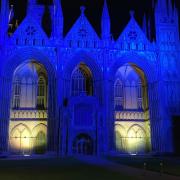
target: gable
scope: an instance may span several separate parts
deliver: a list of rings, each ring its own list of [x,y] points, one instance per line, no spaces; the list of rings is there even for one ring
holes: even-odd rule
[[[150,43],[149,41],[142,30],[141,29],[135,20],[134,17],[131,17],[131,19],[126,27],[118,39],[116,43],[116,46],[118,46],[123,43],[125,42],[130,44],[131,43],[141,44],[145,44],[149,45]]]
[[[11,42],[14,44],[19,45],[38,46],[40,46],[44,45],[48,43],[48,38],[44,31],[43,31],[41,27],[37,22],[37,21],[32,18],[33,17],[27,16],[24,20],[19,26],[12,36],[11,38]]]
[[[79,18],[68,33],[65,38],[65,40],[93,40],[98,41],[100,40],[97,34],[88,20],[84,14],[81,14],[81,16]]]

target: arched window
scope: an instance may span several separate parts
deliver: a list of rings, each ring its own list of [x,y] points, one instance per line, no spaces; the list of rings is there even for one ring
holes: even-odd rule
[[[35,139],[34,146],[34,150],[36,154],[44,154],[46,151],[47,141],[46,137],[47,138],[45,133],[42,131],[38,132],[38,133]]]
[[[12,90],[10,115],[9,128],[9,144],[11,153],[20,154],[30,155],[33,153],[43,153],[46,149],[45,145],[47,142],[47,125],[48,113],[47,109],[48,79],[48,75],[46,70],[43,65],[38,63],[35,61],[29,61],[25,62],[18,66],[14,72],[12,80]],[[40,120],[44,124],[37,125]],[[20,122],[18,121],[22,122],[17,126],[16,122]],[[38,134],[36,133],[41,132]],[[33,147],[36,146],[36,148]]]
[[[128,148],[130,153],[132,153],[145,152],[146,150],[146,136],[145,132],[143,128],[137,125],[134,125],[134,126],[130,128],[128,132],[128,136],[127,141],[128,139],[128,144],[129,148]]]
[[[87,67],[86,65],[82,64],[81,64],[77,67],[76,67],[72,75],[71,84],[72,82],[71,87],[71,92],[72,96],[78,96],[82,94],[89,95],[90,97],[93,93],[92,90],[93,92],[93,87],[92,76],[90,71]]]
[[[120,67],[117,72],[115,77],[114,92],[114,104],[115,110],[138,110],[142,111],[144,107],[144,93],[143,95],[144,89],[143,83],[144,81],[142,79],[141,74],[138,73],[135,68],[128,65],[126,65],[121,67]]]
[[[21,87],[20,80],[18,79],[16,79],[14,83],[14,92],[13,107],[14,109],[18,109],[20,106],[20,101]]]
[[[140,80],[138,83],[138,98],[142,98],[142,84]]]
[[[93,153],[93,141],[91,137],[89,135],[85,134],[79,134],[74,140],[72,149],[74,154],[88,155],[92,155]]]
[[[122,80],[121,82],[118,78],[115,83],[115,97],[123,97],[123,87]]]
[[[27,126],[23,124],[18,124],[20,125],[15,126],[10,133],[10,149],[14,152],[22,154],[30,154],[31,148],[31,133]]]
[[[40,109],[45,109],[46,99],[46,85],[44,77],[40,76],[39,80],[38,81],[38,85],[37,100],[37,108]]]
[[[115,125],[114,130],[115,136],[114,142],[116,146],[115,150],[119,152],[136,153],[144,153],[152,148],[151,147],[150,140],[151,136],[150,131],[149,110],[148,105],[148,94],[147,83],[145,75],[143,71],[134,64],[126,64],[118,69],[114,77],[114,85],[113,89],[114,93],[114,115]],[[123,128],[121,128],[123,124]]]
[[[123,85],[122,81],[119,79],[118,78],[115,82],[114,89],[114,98],[115,104],[114,102],[115,106],[115,109],[119,110],[123,109],[124,103],[124,98]]]

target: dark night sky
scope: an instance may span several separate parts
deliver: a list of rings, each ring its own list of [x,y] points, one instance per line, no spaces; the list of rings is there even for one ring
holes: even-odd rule
[[[152,3],[153,0],[107,0],[109,8],[111,19],[112,29],[112,33],[116,39],[118,37],[120,33],[129,21],[129,10],[131,9],[135,11],[135,16],[140,25],[142,22],[143,16],[145,12],[151,17],[152,24],[153,24],[153,20]],[[83,5],[87,6],[86,7],[86,15],[98,34],[100,34],[101,23],[100,23],[102,11],[104,0],[62,0],[62,4],[64,16],[65,26],[64,24],[64,29],[65,35],[72,26],[78,17],[79,17],[80,13],[79,7]],[[12,0],[12,1],[15,6],[15,10],[16,18],[20,20],[21,21],[25,15],[26,11],[26,1],[28,0]],[[45,4],[50,3],[51,3],[51,0],[39,0],[40,2]],[[180,10],[180,0],[175,0],[178,7]]]

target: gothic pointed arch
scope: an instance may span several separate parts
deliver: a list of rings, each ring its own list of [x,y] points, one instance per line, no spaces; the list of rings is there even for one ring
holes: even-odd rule
[[[127,133],[128,143],[128,150],[130,153],[134,153],[141,152],[141,153],[145,152],[148,147],[147,148],[147,143],[146,138],[147,140],[146,130],[141,126],[137,124],[135,124],[129,128]]]
[[[121,99],[117,96],[116,89],[118,87],[113,85],[114,91],[112,91],[114,99],[113,101],[114,111],[114,116],[115,118],[114,123],[123,125],[126,129],[127,133],[131,125],[132,127],[136,122],[139,126],[143,126],[145,130],[144,136],[140,137],[136,137],[137,133],[132,130],[130,134],[128,133],[124,136],[120,133],[115,133],[115,141],[117,136],[119,140],[126,139],[126,144],[124,149],[126,149],[125,153],[137,153],[146,152],[150,150],[150,146],[151,131],[150,133],[151,126],[151,122],[149,118],[149,98],[147,89],[148,83],[145,72],[147,72],[150,71],[144,65],[145,73],[144,71],[137,66],[139,65],[134,64],[135,61],[133,59],[129,64],[127,59],[125,65],[120,65],[116,72],[114,74],[114,78],[113,83],[116,84],[120,78],[123,85],[124,91],[123,98],[123,102],[124,108],[115,108],[117,103],[122,104],[122,97]],[[118,65],[114,65],[114,70],[118,67]],[[116,141],[116,149],[119,145]],[[123,59],[118,63],[123,62]],[[132,138],[131,135],[135,135]],[[140,67],[142,67],[142,63],[141,65]],[[139,144],[138,146],[137,141]],[[153,77],[148,77],[151,78]],[[115,131],[116,132],[116,128]]]
[[[87,53],[83,52],[80,52],[75,55],[65,64],[63,76],[64,78],[67,82],[66,88],[68,87],[70,90],[71,86],[69,82],[68,84],[68,80],[70,83],[72,73],[76,68],[79,64],[82,68],[84,65],[86,73],[90,78],[90,76],[92,77],[93,85],[90,89],[94,90],[93,91],[94,96],[101,98],[102,90],[102,84],[100,83],[102,80],[102,72],[101,68],[100,68],[98,63]],[[70,94],[65,95],[68,96],[70,96]]]
[[[35,137],[37,136],[38,132],[42,131],[46,134],[47,129],[47,125],[46,125],[42,123],[41,123],[37,125],[32,129],[32,136]]]
[[[56,73],[55,72],[55,68],[51,62],[50,58],[40,50],[33,48],[22,48],[24,49],[14,51],[13,53],[6,61],[3,65],[3,69],[2,73],[5,77],[7,76],[12,77],[12,73],[13,74],[15,69],[20,65],[25,62],[28,62],[28,60],[32,60],[32,59],[36,60],[36,61],[44,66],[48,73],[49,74],[51,74],[51,77],[54,78]]]
[[[146,76],[148,82],[152,82],[158,79],[159,69],[154,67],[156,66],[152,63],[152,65],[149,61],[151,60],[144,57],[145,56],[140,55],[137,53],[133,52],[129,52],[127,55],[127,53],[122,55],[123,56],[117,57],[117,58],[113,60],[112,64],[110,65],[109,72],[109,78],[112,79],[115,75],[119,67],[123,66],[123,65],[128,63],[133,65],[133,64],[137,67],[143,71]]]
[[[81,62],[81,63],[76,66],[72,73],[71,78],[71,95],[74,96],[80,95],[83,94],[90,96],[94,95],[93,94],[93,77],[91,72],[89,68],[85,64]]]
[[[57,138],[56,139],[58,130],[57,127],[57,123],[55,120],[56,117],[54,115],[56,111],[56,97],[55,99],[56,93],[56,73],[54,65],[51,62],[50,58],[48,57],[39,50],[31,48],[25,48],[14,52],[13,56],[8,59],[4,64],[2,73],[4,78],[4,83],[2,91],[3,94],[6,94],[7,99],[6,100],[6,106],[3,108],[6,109],[7,115],[6,120],[8,125],[9,118],[10,108],[9,110],[11,99],[11,94],[13,77],[14,73],[18,67],[19,67],[23,64],[26,64],[34,62],[41,65],[47,72],[47,78],[48,76],[46,83],[48,87],[47,98],[48,107],[51,107],[47,109],[48,116],[46,116],[46,113],[42,109],[41,107],[41,112],[37,113],[38,117],[43,119],[47,118],[48,126],[48,141],[47,150],[53,152],[54,154],[57,150],[57,142],[56,144]],[[30,115],[28,115],[29,119]]]
[[[92,155],[94,153],[94,149],[93,144],[94,146],[93,139],[90,135],[83,133],[81,133],[79,134],[75,137],[73,141],[73,145],[72,149],[74,154],[79,155],[77,154],[82,155]]]
[[[34,139],[33,145],[33,149],[34,153],[38,154],[42,154],[46,152],[47,144],[47,125],[40,123],[42,124],[39,124],[33,128],[32,132],[32,136]]]
[[[102,71],[99,64],[98,63],[95,58],[91,56],[89,52],[81,51],[77,52],[66,62],[68,63],[65,63],[64,70],[64,78],[68,78],[71,74],[74,69],[74,67],[78,64],[82,62],[87,65],[92,72],[93,75],[96,79],[101,80],[102,78]]]
[[[124,107],[124,87],[123,82],[121,77],[119,77],[115,80],[114,87],[114,92],[115,104],[114,102],[115,109],[117,109],[122,110]]]
[[[31,131],[28,126],[22,123],[15,125],[14,127],[10,132],[10,140],[9,142],[11,151],[15,153],[18,153],[27,154],[31,153],[31,142],[32,138]]]
[[[31,131],[28,127],[28,126],[22,123],[18,124],[11,130],[11,134],[14,134],[16,130],[21,131],[24,129],[26,129],[28,131],[29,135],[31,135]]]

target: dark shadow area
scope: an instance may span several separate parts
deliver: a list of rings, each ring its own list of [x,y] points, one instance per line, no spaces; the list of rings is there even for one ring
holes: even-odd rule
[[[174,147],[174,151],[175,155],[180,155],[180,116],[174,116],[173,119],[173,135]]]

